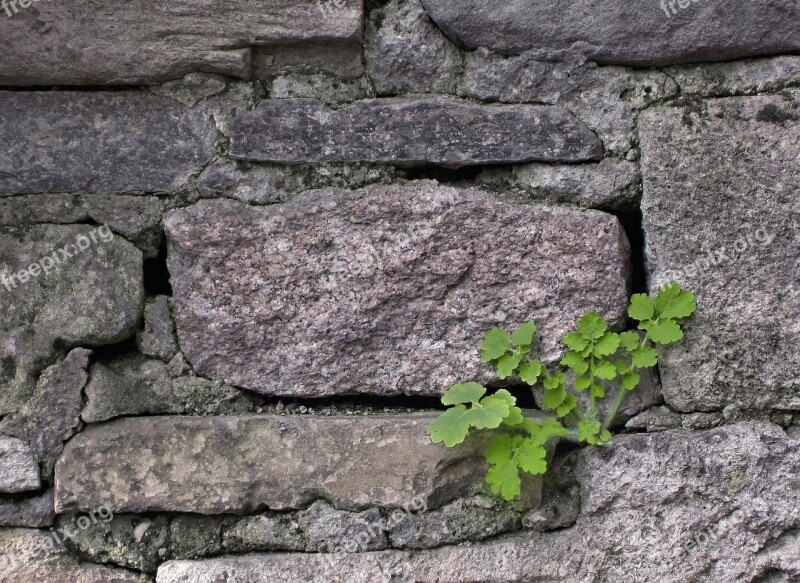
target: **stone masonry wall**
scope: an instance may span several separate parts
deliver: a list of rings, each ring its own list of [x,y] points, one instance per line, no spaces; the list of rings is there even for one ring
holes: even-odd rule
[[[800,5],[796,0],[576,0],[248,0],[2,0],[0,27],[0,583],[126,582],[179,583],[607,583],[664,582],[787,583],[800,581]],[[454,449],[432,444],[425,431],[440,409],[438,396],[457,380],[492,381],[476,347],[487,329],[537,320],[545,363],[558,362],[561,336],[588,310],[599,311],[618,331],[631,327],[625,312],[629,296],[676,280],[696,294],[698,309],[681,344],[661,351],[659,366],[623,404],[611,446],[583,449],[559,443],[546,476],[525,481],[519,501],[500,502],[486,490],[482,440]],[[536,409],[535,399],[510,386],[525,407]]]

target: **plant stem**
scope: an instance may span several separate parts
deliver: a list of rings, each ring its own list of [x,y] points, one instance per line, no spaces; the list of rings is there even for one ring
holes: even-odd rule
[[[616,415],[617,412],[621,404],[625,394],[627,392],[625,388],[621,386],[617,397],[610,411],[602,425],[602,429],[608,429]]]

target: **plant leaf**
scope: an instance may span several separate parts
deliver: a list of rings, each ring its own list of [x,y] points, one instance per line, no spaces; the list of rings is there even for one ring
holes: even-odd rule
[[[427,429],[433,443],[443,442],[448,447],[452,447],[464,441],[468,433],[471,424],[470,419],[471,411],[466,408],[462,403],[442,413],[436,420],[435,419]]]
[[[594,368],[594,375],[599,378],[605,380],[612,380],[616,378],[617,374],[617,370],[615,365],[610,362],[606,361],[600,361]]]
[[[507,501],[511,501],[520,495],[521,483],[516,462],[509,460],[491,466],[487,474],[486,480],[494,494],[499,494]]]
[[[545,448],[531,439],[523,439],[521,443],[516,450],[515,457],[518,467],[525,472],[536,475],[545,473],[547,469],[546,454]]]
[[[585,338],[578,332],[572,332],[563,337],[563,342],[570,350],[574,351],[579,352],[583,350],[589,345],[589,341]]]
[[[588,340],[596,340],[602,337],[607,329],[607,324],[601,316],[595,312],[589,312],[578,321],[578,330],[583,337]]]
[[[692,315],[696,309],[696,305],[694,295],[690,292],[681,289],[679,283],[673,282],[662,286],[658,293],[655,302],[655,309],[659,318],[675,319],[686,318]]]
[[[646,294],[634,294],[631,298],[628,310],[628,314],[633,320],[643,321],[650,320],[655,315],[655,306],[653,300]]]
[[[532,360],[524,363],[519,370],[519,375],[522,381],[532,386],[535,385],[544,368],[543,364],[538,360]]]
[[[497,361],[497,371],[499,379],[505,379],[513,375],[522,358],[518,353],[507,353],[499,358]]]
[[[636,388],[639,384],[641,378],[639,374],[634,372],[628,372],[622,376],[622,387],[626,390],[630,391]]]
[[[471,382],[454,385],[444,393],[441,400],[444,405],[450,405],[472,403],[477,403],[486,392],[486,389],[478,383]]]
[[[504,355],[510,346],[511,342],[511,338],[506,331],[499,328],[492,328],[485,336],[481,345],[481,360],[486,363],[490,362],[499,358]]]
[[[608,356],[614,354],[619,348],[621,340],[619,334],[611,332],[606,332],[596,343],[593,351],[595,356],[600,357]]]
[[[676,342],[682,339],[684,335],[679,325],[674,320],[666,319],[661,319],[654,321],[646,322],[641,324],[647,332],[650,339],[659,344],[668,344]]]
[[[483,399],[468,412],[470,424],[476,428],[481,429],[493,429],[499,427],[505,417],[509,415],[509,403],[501,397],[495,395],[491,395]]]
[[[543,400],[544,407],[551,410],[557,409],[564,401],[567,395],[566,388],[562,386],[560,386],[555,389],[546,391]]]
[[[534,335],[537,327],[533,321],[528,321],[520,326],[514,333],[511,339],[515,344],[522,346],[527,346],[532,344]]]
[[[579,352],[571,351],[565,354],[560,363],[561,365],[566,366],[578,374],[583,374],[589,369],[589,365]]]

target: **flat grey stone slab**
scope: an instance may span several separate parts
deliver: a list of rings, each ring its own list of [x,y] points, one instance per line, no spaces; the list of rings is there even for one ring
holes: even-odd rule
[[[91,0],[76,0],[69,2],[34,1],[27,9],[12,1],[0,20],[0,38],[4,39],[0,60],[0,84],[16,86],[159,83],[198,71],[250,78],[253,47],[281,43],[359,41],[363,14],[362,1],[352,0],[326,5],[315,0],[176,0],[166,3],[154,3],[143,0],[106,0],[101,5]]]
[[[39,469],[31,449],[23,440],[3,435],[0,435],[0,492],[7,493],[14,493],[35,490],[40,487]]]
[[[483,334],[495,325],[515,326],[534,318],[539,326],[543,357],[552,362],[561,352],[560,340],[584,313],[596,309],[615,325],[624,322],[627,305],[628,244],[617,218],[603,212],[500,203],[481,192],[442,187],[432,181],[411,186],[375,187],[361,191],[324,191],[301,197],[286,205],[258,208],[231,201],[205,201],[166,216],[174,313],[181,349],[198,374],[261,393],[315,397],[343,394],[442,394],[451,384],[468,379],[491,381],[495,373],[480,362],[478,347]]]
[[[335,110],[314,99],[275,99],[262,101],[255,110],[241,113],[232,126],[231,155],[240,160],[289,163],[331,162],[385,162],[403,164],[435,164],[458,166],[545,161],[576,162],[603,158],[603,146],[599,139],[567,110],[560,107],[525,105],[489,106],[455,99],[439,98],[413,99],[398,98],[363,100]]]
[[[521,0],[499,3],[492,0],[421,0],[430,17],[452,39],[470,49],[485,47],[505,53],[517,53],[530,49],[566,49],[576,51],[601,64],[618,64],[638,66],[653,66],[693,62],[729,60],[745,57],[797,52],[800,48],[800,5],[794,0],[728,0],[708,1],[670,0],[633,3],[628,0],[610,0],[602,3],[591,0]]]
[[[189,109],[174,101],[163,97],[125,91],[121,92],[0,92],[0,141],[6,145],[0,153],[0,195],[32,193],[87,192],[165,192],[181,184],[213,157],[217,130],[211,116],[202,109]]]
[[[457,449],[431,443],[426,428],[437,416],[436,412],[400,415],[348,416],[337,417],[257,415],[233,417],[154,417],[128,418],[87,428],[68,443],[56,467],[55,502],[56,512],[87,511],[104,503],[116,513],[161,511],[211,514],[252,512],[268,508],[277,510],[304,508],[317,499],[329,500],[336,508],[355,510],[376,506],[400,508],[421,501],[431,508],[483,488],[487,465],[483,452],[487,442],[478,436]],[[532,507],[541,495],[541,480],[533,477],[524,486]]]

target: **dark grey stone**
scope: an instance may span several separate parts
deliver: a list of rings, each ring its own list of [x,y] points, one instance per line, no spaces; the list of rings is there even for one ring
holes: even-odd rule
[[[158,96],[127,92],[0,92],[0,141],[8,145],[0,155],[0,194],[80,192],[165,192],[179,186],[212,158],[217,130],[208,113],[201,109],[189,109],[174,101]]]
[[[137,333],[137,346],[142,354],[168,362],[174,357],[178,350],[174,324],[171,313],[168,296],[158,296],[146,300],[144,311],[144,329]]]
[[[527,105],[492,106],[445,98],[421,99],[381,99],[360,101],[336,110],[330,109],[318,100],[273,99],[262,101],[254,111],[241,113],[232,126],[231,154],[235,159],[265,162],[295,163],[314,162],[387,162],[407,164],[431,163],[453,166],[526,162],[530,161],[571,162],[597,160],[603,157],[603,146],[592,132],[564,108]]]
[[[26,442],[21,439],[0,435],[0,493],[15,493],[36,490],[41,486],[38,465],[30,448]]]
[[[578,52],[599,63],[639,66],[653,66],[691,62],[730,60],[743,57],[797,52],[800,48],[800,6],[793,0],[755,0],[751,2],[728,0],[705,2],[678,0],[653,1],[634,5],[624,0],[615,0],[599,3],[592,0],[523,0],[499,4],[490,0],[422,0],[423,6],[436,24],[455,41],[471,49],[485,47],[505,53],[517,53],[530,49],[560,49]]]
[[[50,488],[43,494],[21,497],[0,497],[0,526],[7,527],[42,528],[52,526],[55,519],[53,492]]]

